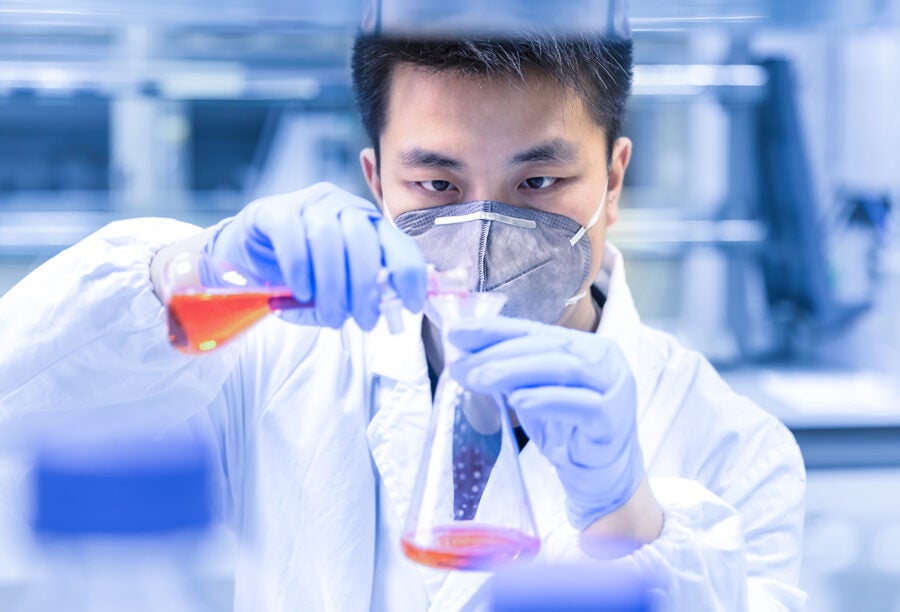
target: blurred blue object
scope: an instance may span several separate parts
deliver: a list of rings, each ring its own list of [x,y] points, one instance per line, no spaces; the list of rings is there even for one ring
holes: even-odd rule
[[[46,444],[38,455],[35,473],[35,506],[34,529],[41,534],[67,536],[98,534],[146,534],[207,527],[211,521],[208,477],[210,468],[205,449],[198,443],[184,439],[171,440],[137,439],[110,439],[98,441],[60,441]]]
[[[569,0],[565,2],[535,2],[531,0],[500,0],[488,3],[481,0],[461,0],[454,2],[435,0],[370,0],[363,21],[363,30],[375,33],[424,36],[429,35],[470,34],[502,34],[524,29],[529,30],[562,31],[569,33],[603,33],[623,38],[630,37],[625,0]]]
[[[826,229],[819,221],[819,206],[804,135],[793,67],[788,59],[768,59],[762,63],[768,74],[768,95],[762,106],[760,118],[761,146],[759,152],[760,159],[763,214],[769,222],[771,242],[765,256],[766,283],[769,302],[776,315],[791,325],[803,319],[824,330],[842,329],[872,303],[876,286],[874,282],[859,282],[875,274],[869,253],[875,248],[879,232],[885,226],[889,208],[888,200],[881,198],[863,198],[858,202],[850,202],[851,212],[846,225],[855,231],[864,226],[873,231],[856,232],[853,240],[839,243],[838,253],[842,263],[838,267],[828,259]],[[842,274],[840,268],[850,270]]]
[[[197,566],[209,533],[211,518],[208,451],[202,444],[187,437],[152,438],[132,434],[56,437],[39,444],[34,470],[35,516],[35,571],[16,610],[23,612],[98,612],[178,610],[199,612],[222,608],[198,588]]]
[[[655,608],[648,582],[635,571],[614,563],[598,563],[585,564],[533,565],[511,568],[495,575],[489,583],[489,599],[491,612],[652,612]]]

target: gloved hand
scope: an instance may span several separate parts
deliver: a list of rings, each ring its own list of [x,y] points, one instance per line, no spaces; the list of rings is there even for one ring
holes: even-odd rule
[[[636,384],[620,348],[613,342],[597,335],[525,320],[498,317],[488,319],[460,321],[449,330],[449,341],[466,353],[452,364],[450,374],[464,386],[477,392],[504,396],[531,440],[555,467],[567,494],[567,509],[570,523],[580,530],[624,504],[634,494],[644,475],[642,453],[637,437],[636,418]]]
[[[205,252],[238,266],[275,285],[288,286],[299,301],[315,300],[315,309],[285,312],[283,317],[297,323],[339,328],[351,315],[363,330],[371,330],[378,321],[380,296],[377,279],[382,267],[389,272],[390,283],[408,310],[416,312],[422,308],[426,289],[426,262],[416,243],[384,219],[374,204],[327,183],[320,183],[292,193],[259,199],[249,204],[233,218],[225,222],[207,243]]]

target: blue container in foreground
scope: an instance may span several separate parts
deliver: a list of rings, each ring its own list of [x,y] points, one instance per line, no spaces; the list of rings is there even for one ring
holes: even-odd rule
[[[204,446],[186,439],[164,440],[142,438],[110,439],[58,441],[42,445],[36,459],[34,488],[35,500],[34,529],[39,534],[58,536],[152,534],[206,528],[211,522],[209,491],[209,463]]]
[[[168,611],[205,612],[214,609],[214,600],[198,588],[201,577],[196,570],[211,524],[209,452],[205,446],[186,438],[155,438],[135,433],[121,434],[111,431],[102,435],[73,434],[40,441],[35,448],[33,476],[34,544],[28,580],[15,612],[149,612]]]
[[[634,573],[612,563],[545,565],[539,564],[509,569],[494,576],[488,586],[492,612],[652,612],[655,608],[652,600],[648,581]]]

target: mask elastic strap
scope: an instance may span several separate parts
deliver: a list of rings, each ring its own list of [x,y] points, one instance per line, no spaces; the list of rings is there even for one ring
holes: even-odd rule
[[[396,224],[393,217],[390,212],[385,199],[382,203],[381,211],[383,215],[390,223],[392,225],[396,228]]]
[[[586,226],[582,226],[570,240],[570,245],[573,247],[584,235],[588,230],[596,224],[605,205],[608,188],[609,178],[607,174],[607,179],[604,188],[600,203]],[[587,296],[587,292],[581,292],[567,299],[564,306],[567,308],[577,303]]]
[[[569,240],[571,246],[574,246],[584,235],[588,230],[596,224],[599,219],[605,204],[608,187],[609,178],[607,177],[600,203],[592,216],[586,225],[581,227]]]
[[[528,219],[524,219],[494,212],[482,211],[478,211],[463,215],[451,215],[439,217],[434,220],[434,225],[447,225],[463,223],[482,220],[503,223],[508,225],[530,229],[534,229],[538,226],[535,221]]]
[[[571,306],[577,303],[587,295],[587,292],[581,292],[569,298],[565,302],[565,307]]]

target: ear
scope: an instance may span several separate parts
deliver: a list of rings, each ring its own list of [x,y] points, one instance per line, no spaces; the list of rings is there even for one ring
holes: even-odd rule
[[[608,175],[607,200],[606,207],[607,227],[611,226],[618,220],[619,209],[618,205],[624,183],[625,173],[631,157],[632,143],[629,138],[621,137],[614,142],[610,168]]]
[[[367,183],[372,193],[380,208],[383,210],[383,192],[382,187],[375,150],[371,147],[367,147],[360,152],[360,161],[363,173]]]

